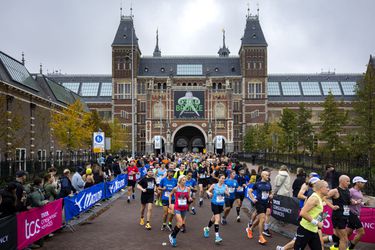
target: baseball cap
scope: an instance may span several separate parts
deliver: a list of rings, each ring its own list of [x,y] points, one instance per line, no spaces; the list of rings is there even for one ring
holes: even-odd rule
[[[352,182],[355,183],[359,182],[364,183],[365,183],[368,181],[359,176],[357,176],[353,178]]]
[[[315,177],[320,178],[319,174],[318,174],[315,172],[311,172],[309,175],[309,177]]]
[[[22,177],[28,174],[24,171],[22,170],[20,170],[16,172],[16,177]]]
[[[312,177],[309,181],[309,183],[314,184],[320,180],[318,177]]]

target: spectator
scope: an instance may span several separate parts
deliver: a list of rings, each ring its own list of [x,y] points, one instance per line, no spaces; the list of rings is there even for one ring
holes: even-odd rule
[[[81,173],[83,170],[83,168],[79,166],[77,167],[76,168],[76,172],[74,174],[72,178],[72,182],[71,182],[74,189],[78,192],[82,191],[84,189],[85,183],[81,175]]]
[[[98,157],[97,162],[99,165],[99,166],[103,167],[105,163],[105,159],[103,155],[104,154],[102,154]]]
[[[85,187],[85,189],[90,187],[94,185],[95,184],[94,177],[92,173],[92,169],[87,167],[86,172],[83,179],[85,180],[84,189]]]
[[[16,189],[17,203],[16,207],[18,212],[25,211],[27,210],[27,203],[26,205],[27,198],[27,194],[29,190],[25,188],[25,184],[27,176],[25,172],[21,170],[16,172],[16,180],[12,182],[18,187]]]
[[[93,174],[94,182],[96,183],[100,183],[104,181],[104,175],[102,169],[102,167],[96,164],[94,164],[93,167]]]
[[[118,159],[117,158],[114,160],[113,167],[113,171],[114,177],[118,177],[116,176],[121,174],[121,171]]]
[[[297,197],[300,190],[302,186],[306,181],[306,174],[303,169],[304,168],[297,168],[297,176],[294,182],[293,183],[292,187],[293,191],[293,197]]]
[[[10,182],[4,189],[0,191],[1,200],[0,207],[0,218],[15,214],[17,211],[17,206],[16,208],[17,202],[17,198],[16,194],[17,186],[14,182]]]
[[[65,169],[63,172],[63,175],[60,180],[61,189],[58,197],[61,198],[63,198],[70,195],[74,193],[75,191],[74,187],[72,185],[70,178],[70,171],[69,169]]]
[[[291,181],[290,180],[289,171],[286,165],[282,165],[280,168],[279,172],[275,179],[275,189],[274,193],[278,195],[286,196],[290,196]]]
[[[254,184],[256,183],[257,179],[257,174],[255,169],[251,169],[250,179],[249,183]]]
[[[49,173],[44,176],[44,184],[45,198],[50,201],[53,201],[57,199],[59,192],[60,191],[55,184],[54,178],[52,174],[50,173]]]
[[[324,180],[328,182],[330,190],[338,187],[339,185],[339,178],[341,174],[342,173],[337,172],[335,169],[334,165],[330,164],[329,163],[326,167],[326,171],[325,175]]]

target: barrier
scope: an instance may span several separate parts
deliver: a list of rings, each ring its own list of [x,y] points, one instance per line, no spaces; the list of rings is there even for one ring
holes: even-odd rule
[[[127,186],[127,175],[121,174],[122,175],[118,175],[113,181],[107,182],[105,184],[105,198],[109,198],[110,197],[115,193],[126,186]]]
[[[22,249],[43,237],[61,228],[62,222],[62,199],[58,199],[41,207],[36,208],[17,214],[17,241],[18,249]]]
[[[299,224],[298,220],[299,214],[299,200],[296,198],[277,195],[276,194],[273,198],[272,205],[272,215],[275,219],[292,224],[297,225]]]
[[[15,215],[11,215],[4,218],[0,219],[0,249],[4,249],[10,250],[17,249],[17,220]]]

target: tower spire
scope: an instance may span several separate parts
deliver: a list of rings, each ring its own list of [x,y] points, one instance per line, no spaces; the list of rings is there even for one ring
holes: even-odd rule
[[[130,11],[130,17],[133,18],[134,17],[133,14],[132,2],[131,0]]]
[[[226,47],[225,42],[225,29],[222,29],[223,35],[223,47],[219,49],[218,53],[220,57],[228,57],[230,53],[229,49]]]
[[[225,29],[222,30],[223,34],[223,48],[227,47],[225,45]]]
[[[247,7],[247,16],[245,17],[250,18],[250,4],[248,1],[247,5],[248,9]]]
[[[123,11],[122,4],[123,4],[122,1],[123,0],[121,0],[120,5],[120,19],[124,18],[123,17],[123,14],[122,9]]]
[[[24,52],[22,52],[22,64],[25,65],[25,63]]]
[[[257,2],[257,15],[259,19],[259,2]]]
[[[158,37],[158,29],[157,27],[156,34],[156,46],[154,50],[153,55],[155,57],[161,57],[161,52],[158,45],[159,38]]]

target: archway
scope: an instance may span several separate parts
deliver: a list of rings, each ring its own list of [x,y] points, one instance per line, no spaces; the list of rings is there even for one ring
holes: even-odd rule
[[[174,136],[173,144],[174,152],[203,152],[203,148],[204,149],[206,144],[205,137],[201,130],[195,127],[191,126],[185,126],[178,130]]]
[[[213,141],[214,143],[214,152],[217,154],[224,154],[226,151],[226,138],[224,136],[220,136],[221,138],[221,143],[218,144],[216,140],[217,140],[218,136],[216,136]],[[220,146],[220,148],[217,147]]]

